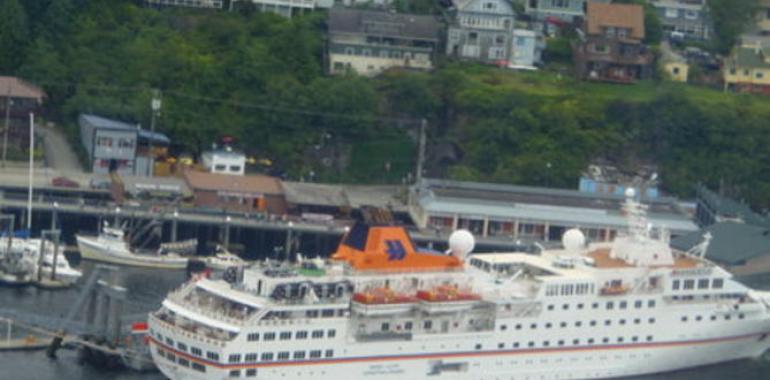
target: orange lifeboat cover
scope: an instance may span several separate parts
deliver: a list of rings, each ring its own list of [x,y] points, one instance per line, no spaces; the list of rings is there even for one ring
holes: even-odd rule
[[[417,251],[409,236],[403,227],[393,226],[370,226],[363,224],[355,224],[343,238],[336,252],[332,255],[333,259],[347,262],[351,267],[357,270],[389,271],[433,271],[460,268],[463,264],[461,260],[454,256]]]

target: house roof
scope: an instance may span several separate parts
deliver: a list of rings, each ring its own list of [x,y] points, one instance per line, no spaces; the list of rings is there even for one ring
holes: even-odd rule
[[[399,14],[382,11],[375,11],[339,8],[333,8],[329,11],[328,28],[330,33],[345,33],[377,35],[400,38],[404,37],[437,41],[440,29],[440,23],[432,16],[426,16],[407,14]]]
[[[720,222],[712,225],[701,231],[694,232],[672,239],[671,246],[676,249],[687,251],[703,241],[703,235],[707,232],[711,233],[712,239],[706,251],[706,257],[715,261],[732,265],[738,264],[757,257],[770,254],[770,229],[765,227],[733,222]]]
[[[79,116],[89,124],[97,128],[106,129],[132,131],[137,131],[138,135],[141,139],[152,140],[156,143],[169,144],[170,140],[165,134],[158,132],[154,132],[142,129],[139,124],[132,124],[95,115],[89,114],[82,114]]]
[[[247,175],[243,176],[203,172],[199,171],[187,170],[184,175],[188,186],[193,190],[226,191],[244,193],[257,193],[277,195],[282,195],[284,192],[280,180],[274,177],[259,175]]]
[[[632,4],[608,4],[590,1],[587,4],[586,18],[587,28],[587,34],[603,34],[603,28],[608,27],[618,27],[631,29],[631,37],[637,39],[643,39],[645,35],[644,20],[644,10],[640,5]]]
[[[17,77],[4,76],[0,76],[0,97],[5,97],[9,92],[13,98],[30,98],[41,102],[46,96],[42,89]]]
[[[738,46],[733,52],[729,60],[733,67],[750,68],[770,68],[770,62],[765,60],[765,55],[761,47],[760,48],[749,46]]]
[[[739,219],[746,223],[754,225],[764,225],[770,227],[770,221],[765,217],[753,211],[746,203],[740,202],[730,198],[722,196],[717,193],[710,190],[701,184],[697,189],[697,194],[702,203],[704,203],[718,215],[724,217]]]

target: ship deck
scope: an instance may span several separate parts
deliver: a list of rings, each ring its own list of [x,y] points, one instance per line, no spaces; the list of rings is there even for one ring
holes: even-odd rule
[[[587,256],[593,259],[597,268],[632,268],[635,266],[623,260],[610,257],[610,248],[601,248],[592,251],[587,254]],[[673,265],[664,266],[671,268],[680,269],[695,268],[700,264],[696,259],[689,257],[675,257]]]

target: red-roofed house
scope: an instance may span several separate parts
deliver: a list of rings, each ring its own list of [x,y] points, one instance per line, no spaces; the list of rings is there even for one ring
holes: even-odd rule
[[[645,36],[644,19],[644,11],[641,6],[632,4],[606,4],[591,1],[587,3],[586,14],[582,27],[582,41],[574,45],[573,49],[577,73],[582,79],[595,80],[623,83],[631,83],[639,79],[649,78],[652,73],[653,54],[642,42]]]

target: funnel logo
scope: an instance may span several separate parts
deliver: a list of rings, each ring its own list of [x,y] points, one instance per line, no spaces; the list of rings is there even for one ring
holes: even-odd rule
[[[386,240],[385,242],[387,246],[386,252],[388,255],[388,260],[393,261],[399,260],[403,260],[406,255],[406,251],[401,241],[399,240]]]

